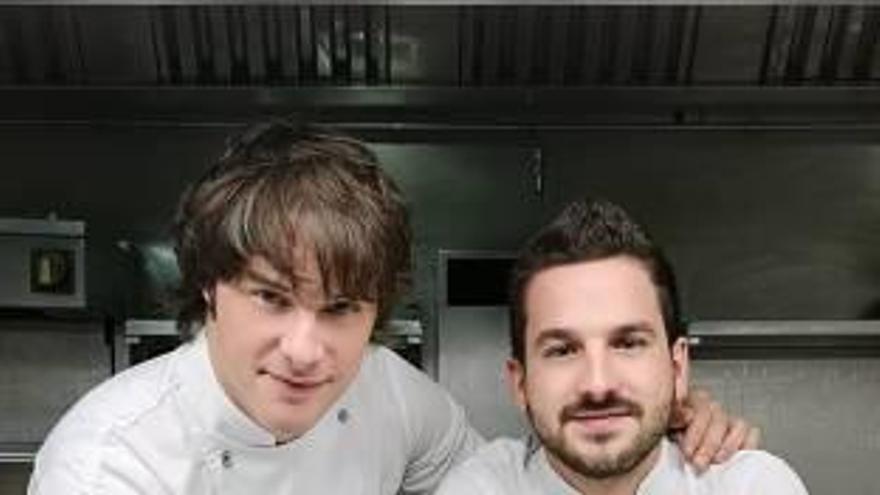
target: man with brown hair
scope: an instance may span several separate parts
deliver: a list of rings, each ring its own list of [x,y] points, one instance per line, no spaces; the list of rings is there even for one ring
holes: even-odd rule
[[[700,474],[687,463],[680,447],[665,440],[672,411],[687,396],[689,367],[686,327],[681,319],[674,273],[665,256],[640,225],[618,206],[605,201],[584,200],[572,203],[524,247],[514,266],[511,288],[511,356],[507,368],[512,393],[531,424],[534,434],[523,441],[500,439],[483,448],[449,475],[438,492],[443,495],[541,495],[545,494],[662,495],[807,495],[799,477],[780,459],[761,451],[744,451]]]
[[[410,265],[410,230],[401,194],[364,144],[326,131],[277,122],[251,129],[235,142],[213,168],[183,195],[175,227],[176,252],[182,276],[180,324],[191,340],[176,350],[121,373],[88,394],[57,425],[39,452],[29,490],[30,494],[194,494],[209,493],[386,494],[431,492],[449,469],[474,451],[483,441],[469,425],[462,409],[440,387],[387,349],[368,344],[372,329],[385,318],[408,279]],[[746,441],[746,430],[735,428],[702,400],[691,423],[691,436],[715,454],[724,436],[737,447]]]

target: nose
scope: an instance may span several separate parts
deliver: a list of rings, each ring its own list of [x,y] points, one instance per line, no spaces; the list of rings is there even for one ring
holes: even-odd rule
[[[590,397],[592,401],[600,402],[606,399],[613,391],[615,386],[614,373],[612,366],[612,360],[605,349],[601,346],[588,346],[583,354],[581,362],[581,370],[578,385],[578,391],[581,395]]]
[[[318,315],[313,311],[306,309],[299,308],[290,315],[284,326],[279,345],[282,354],[287,358],[291,371],[296,374],[307,374],[315,369],[324,356],[324,346],[320,337],[318,321]]]

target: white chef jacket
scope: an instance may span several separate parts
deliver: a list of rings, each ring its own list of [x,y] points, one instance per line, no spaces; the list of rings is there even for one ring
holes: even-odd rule
[[[274,437],[250,419],[230,402],[213,373],[203,332],[191,343],[118,374],[83,397],[56,425],[38,453],[27,493],[33,495],[223,494],[371,495],[430,492],[450,467],[469,456],[483,441],[467,422],[463,410],[436,384],[387,348],[368,346],[358,374],[346,391],[310,431],[293,441],[276,447]]]
[[[782,460],[764,451],[750,450],[740,451],[724,463],[712,465],[701,475],[686,461],[676,445],[664,439],[661,443],[661,453],[657,462],[639,485],[635,495],[807,495],[807,491],[797,474]],[[533,448],[534,440],[498,439],[484,446],[472,457],[452,470],[440,486],[437,495],[578,495],[577,491],[558,475],[548,462],[544,448]]]

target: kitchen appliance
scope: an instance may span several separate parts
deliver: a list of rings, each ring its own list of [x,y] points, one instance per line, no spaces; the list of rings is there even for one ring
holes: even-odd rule
[[[0,218],[0,307],[13,308],[82,308],[86,307],[85,280],[85,222],[79,221],[41,219]]]

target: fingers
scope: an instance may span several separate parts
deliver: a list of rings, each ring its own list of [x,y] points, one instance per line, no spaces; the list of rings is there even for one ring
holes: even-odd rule
[[[761,441],[761,432],[760,428],[752,426],[749,430],[746,440],[742,445],[742,449],[750,449],[754,450],[759,448]]]
[[[693,408],[689,404],[689,400],[686,400],[681,403],[676,403],[672,410],[669,422],[669,428],[678,435],[682,431],[688,427],[693,420],[694,416]]]
[[[693,407],[698,408],[702,405],[708,405],[712,400],[711,396],[707,390],[703,388],[694,387],[689,390],[686,399]]]
[[[691,457],[704,434],[710,420],[710,415],[707,410],[710,400],[707,393],[701,389],[691,388],[683,402],[674,408],[670,426],[673,430],[680,430],[676,436],[680,446],[686,457]]]
[[[715,463],[720,463],[726,461],[736,452],[742,448],[749,448],[745,446],[753,428],[752,428],[741,418],[731,418],[731,422],[720,447],[711,460]]]
[[[691,419],[683,433],[683,441],[681,445],[685,455],[688,459],[692,459],[695,454],[705,435],[711,421],[712,414],[709,407],[704,405],[698,408],[693,408],[690,413]]]
[[[702,389],[691,389],[684,403],[675,409],[670,421],[670,427],[674,430],[674,437],[688,461],[699,471],[703,471],[712,463],[725,462],[739,450],[758,448],[761,438],[761,431],[741,418],[728,415],[721,405],[712,399],[708,392]]]
[[[712,401],[707,409],[709,414],[709,419],[706,427],[694,454],[693,455],[692,462],[698,470],[704,470],[722,447],[722,443],[729,428],[729,420],[719,403]]]

